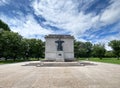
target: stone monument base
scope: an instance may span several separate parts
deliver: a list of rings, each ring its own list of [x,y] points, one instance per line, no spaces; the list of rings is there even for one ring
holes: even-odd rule
[[[56,56],[56,61],[59,62],[64,62],[64,52],[62,51],[57,51]]]

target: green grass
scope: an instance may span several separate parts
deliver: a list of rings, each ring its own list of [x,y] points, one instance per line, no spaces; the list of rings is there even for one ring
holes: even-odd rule
[[[38,59],[36,58],[29,58],[29,60],[25,60],[21,59],[22,60],[18,59],[15,61],[13,61],[12,59],[6,60],[8,61],[2,60],[0,60],[0,64],[5,64],[16,63],[28,61],[38,61]],[[43,59],[44,58],[39,58],[39,60]]]
[[[101,60],[98,58],[89,58],[88,62],[89,61],[102,62],[106,63],[119,64],[120,64],[120,60],[117,60],[117,58],[104,58]],[[88,60],[85,58],[78,58],[78,60]]]
[[[0,64],[6,64],[13,63],[24,62],[24,60],[17,60],[15,61],[11,60],[3,61],[4,60],[0,61]]]
[[[99,62],[109,63],[116,64],[120,64],[120,60],[117,60],[117,58],[104,58],[101,60],[98,58],[89,58],[89,60],[85,58],[77,58],[78,62],[80,60],[85,60]],[[6,64],[13,63],[24,62],[26,60],[18,60],[14,61],[12,60],[9,60],[5,61],[0,61],[0,64]],[[39,59],[34,58],[30,58],[29,61],[37,61]],[[40,58],[40,60],[42,59],[44,58]]]

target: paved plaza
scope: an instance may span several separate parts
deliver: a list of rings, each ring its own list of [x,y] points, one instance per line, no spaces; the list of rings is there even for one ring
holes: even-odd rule
[[[41,62],[41,63],[38,61],[32,61],[30,62],[26,62],[11,64],[0,65],[0,88],[120,88],[120,65],[108,64],[104,63],[90,62],[61,62],[53,63],[55,62]]]

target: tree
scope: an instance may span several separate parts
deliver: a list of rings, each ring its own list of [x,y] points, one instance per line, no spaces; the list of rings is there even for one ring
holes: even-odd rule
[[[74,53],[76,58],[80,57],[79,52],[80,51],[79,46],[80,45],[78,41],[74,41]]]
[[[105,54],[105,50],[106,52],[104,45],[102,44],[94,44],[92,52],[93,56],[98,57],[101,59],[102,59],[102,58]]]
[[[25,39],[26,43],[27,50],[26,48],[25,52],[27,52],[25,54],[27,58],[30,57],[34,58],[38,58],[39,60],[40,57],[44,57],[44,44],[41,40],[37,39]]]
[[[45,47],[44,49],[44,44],[41,40],[37,39],[35,45],[35,50],[36,48],[35,53],[35,58],[39,58],[37,59],[42,58],[44,57]]]
[[[79,58],[80,57],[84,57],[85,55],[85,48],[84,43],[79,41],[75,41],[74,46],[75,57]]]
[[[75,41],[74,46],[75,57],[78,57],[76,58],[81,57],[88,57],[86,58],[90,57],[92,48],[92,44],[89,42],[85,42]]]
[[[85,47],[86,45],[85,49],[86,47],[86,57],[90,57],[91,56],[92,48],[92,43],[90,42],[85,42]]]
[[[119,61],[120,53],[120,40],[113,40],[109,42],[109,47],[110,45],[113,50],[113,52],[117,57]]]
[[[0,57],[5,57],[6,59],[6,60],[11,58],[12,60],[13,58],[15,62],[16,58],[23,58],[28,60],[29,57],[37,58],[44,57],[44,48],[45,50],[44,46],[44,42],[40,41],[42,40],[36,39],[26,39],[21,37],[23,36],[21,36],[17,33],[12,32],[8,31],[4,31],[0,32]]]
[[[5,57],[7,61],[8,58],[13,58],[15,60],[17,58],[26,58],[28,59],[29,57],[33,57],[37,58],[44,57],[45,45],[46,44],[39,39],[26,39],[22,37],[22,36],[17,33],[15,33],[11,31],[10,30],[9,26],[1,20],[0,21],[0,58],[3,57]]]
[[[0,31],[2,29],[6,31],[10,31],[10,29],[8,25],[1,20],[0,21]]]
[[[28,57],[29,48],[27,40],[28,39],[22,38],[20,45],[21,48],[19,50],[19,56],[20,58],[24,58],[26,60],[27,59],[28,60],[29,55]]]
[[[19,51],[21,48],[21,44],[22,36],[21,36],[17,33],[7,31],[3,31],[0,38],[0,49],[1,57],[5,57],[7,61],[8,58],[13,58],[14,60],[18,57],[20,56],[20,51]]]
[[[105,56],[106,57],[110,57],[108,58],[115,57],[114,53],[111,51],[106,51]]]

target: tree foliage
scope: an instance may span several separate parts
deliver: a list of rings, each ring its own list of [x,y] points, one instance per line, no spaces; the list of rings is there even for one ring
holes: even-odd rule
[[[104,57],[106,49],[105,51],[105,48],[103,44],[94,44],[93,47],[92,53],[94,57],[99,57],[101,59]]]
[[[44,57],[45,49],[45,43],[39,39],[28,39],[24,38],[20,35],[17,33],[12,32],[7,24],[0,20],[0,58],[3,57],[7,59],[11,59],[15,60],[17,58],[23,58],[28,60],[28,59],[32,57],[33,58],[42,58]],[[106,51],[105,46],[104,48],[104,44],[94,44],[94,45],[90,42],[84,42],[78,41],[74,41],[74,50],[75,56],[76,58],[83,57],[87,57],[85,58],[92,57],[100,57],[98,58],[103,59],[101,58],[105,56],[108,57],[114,57],[115,54],[118,58],[119,60],[120,54],[120,40],[114,40],[109,42],[109,46],[112,47],[113,51]]]
[[[74,46],[75,57],[78,57],[76,58],[81,57],[90,57],[92,49],[92,43],[88,42],[85,42],[75,41]]]
[[[43,42],[39,39],[26,39],[22,37],[22,36],[17,33],[15,33],[11,31],[10,30],[10,29],[7,24],[6,24],[0,20],[0,58],[3,57],[7,60],[7,59],[11,59],[15,60],[17,58],[21,58],[28,59],[32,57],[37,58],[45,57],[44,56],[44,42]]]
[[[3,31],[0,38],[0,47],[1,55],[0,56],[7,58],[13,58],[14,59],[19,56],[19,49],[21,48],[20,45],[22,37],[23,36],[21,36],[17,33],[7,31]]]
[[[111,51],[106,51],[105,53],[105,57],[111,58],[109,57],[115,57],[114,53]]]
[[[113,50],[113,53],[117,56],[118,60],[120,56],[120,40],[113,40],[109,42],[109,47],[110,45]]]
[[[26,55],[28,55],[28,57],[39,58],[40,57],[44,57],[44,44],[41,40],[37,39],[26,39],[27,44],[26,47],[27,45]]]
[[[0,21],[0,30],[10,31],[10,29],[8,25],[1,20]]]
[[[5,57],[7,61],[7,59],[13,59],[15,60],[17,58],[22,58],[27,59],[32,57],[33,58],[40,58],[44,57],[44,44],[41,40],[37,39],[25,39],[21,37],[23,36],[21,36],[17,33],[7,31],[3,31],[0,35],[0,57]]]

